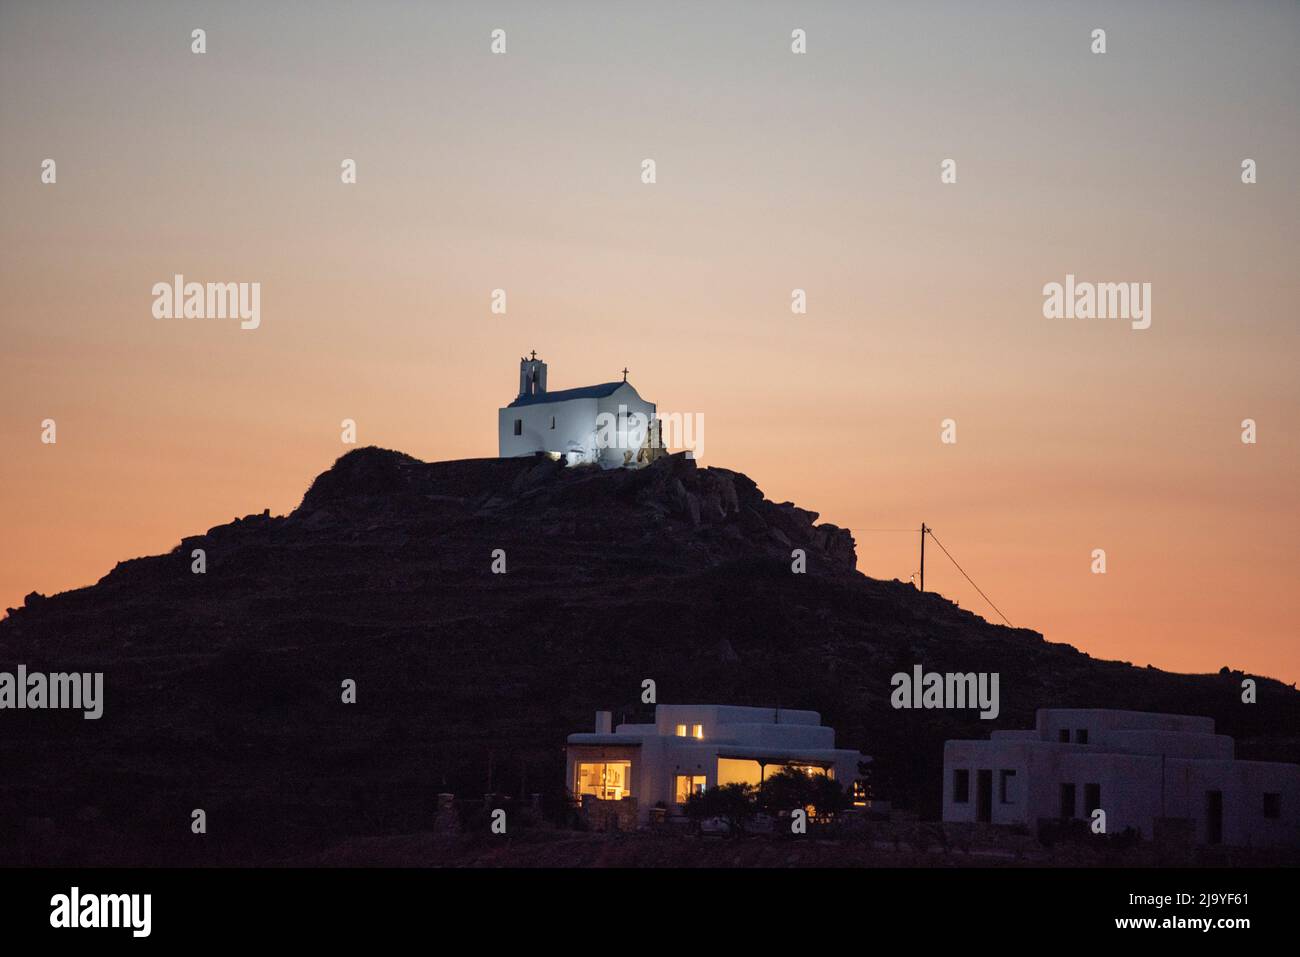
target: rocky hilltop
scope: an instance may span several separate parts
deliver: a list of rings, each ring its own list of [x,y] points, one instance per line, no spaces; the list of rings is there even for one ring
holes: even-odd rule
[[[598,707],[631,717],[639,711],[642,680],[654,679],[660,701],[777,705],[820,710],[840,741],[875,756],[877,788],[898,807],[937,814],[943,739],[986,736],[993,728],[1028,727],[1038,706],[1106,706],[1210,715],[1238,741],[1238,756],[1297,761],[1300,696],[1292,687],[1261,679],[1258,706],[1239,704],[1240,673],[1190,676],[1099,660],[1028,630],[995,626],[937,595],[858,574],[853,536],[790,503],[770,503],[749,477],[671,455],[638,472],[567,468],[546,458],[425,463],[397,452],[368,448],[348,453],[312,483],[298,508],[286,516],[255,514],[183,539],[171,553],[122,562],[95,585],[48,598],[33,594],[0,623],[0,670],[104,671],[104,716],[88,722],[78,712],[0,711],[0,863],[254,863],[297,858],[354,838],[428,830],[437,791],[473,798],[491,790],[561,799],[565,734],[588,729]],[[975,712],[895,711],[889,706],[890,676],[917,664],[933,671],[999,671],[1001,712],[997,721],[980,721]],[[189,832],[194,808],[207,812],[208,835]],[[791,573],[792,550],[806,552],[807,574]],[[356,704],[341,703],[343,680],[356,681]],[[196,548],[206,554],[205,574],[190,571]],[[497,549],[504,551],[505,574],[492,571]]]

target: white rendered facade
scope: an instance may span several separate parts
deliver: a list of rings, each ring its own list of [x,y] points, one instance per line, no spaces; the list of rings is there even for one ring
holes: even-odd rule
[[[1150,840],[1158,817],[1192,820],[1197,843],[1249,846],[1300,844],[1300,764],[1234,760],[1234,742],[1229,736],[1215,734],[1211,718],[1103,709],[1040,709],[1034,731],[995,731],[989,740],[948,740],[944,748],[943,820],[1018,824],[1033,828],[1042,819],[1075,819],[1090,821],[1097,807],[1105,812],[1106,833],[1117,834],[1130,826]]]
[[[650,807],[662,802],[668,809],[681,804],[692,791],[733,782],[760,783],[765,777],[788,765],[832,776],[848,792],[859,777],[859,763],[871,760],[857,751],[835,748],[834,729],[822,725],[818,712],[797,710],[716,705],[657,705],[654,724],[621,724],[612,730],[610,712],[597,712],[596,732],[570,734],[566,751],[567,787],[576,798],[589,793],[601,800],[636,799],[639,819],[646,820]]]
[[[542,452],[564,458],[568,464],[595,463],[607,468],[647,464],[646,446],[657,443],[659,434],[655,403],[646,402],[626,380],[555,392],[547,391],[547,364],[536,357],[520,359],[520,392],[511,404],[498,410],[499,457],[529,456]]]

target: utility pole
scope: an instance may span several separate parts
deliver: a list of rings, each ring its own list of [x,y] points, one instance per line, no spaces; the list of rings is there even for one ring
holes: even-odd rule
[[[924,571],[925,549],[925,537],[928,531],[924,521],[921,526],[920,551],[920,591],[924,593]]]

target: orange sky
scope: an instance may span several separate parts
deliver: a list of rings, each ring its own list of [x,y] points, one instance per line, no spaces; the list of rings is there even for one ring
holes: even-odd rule
[[[0,294],[0,529],[0,607],[95,581],[121,559],[170,550],[182,537],[267,507],[282,514],[340,453],[339,421],[356,419],[360,440],[432,460],[496,454],[496,408],[514,398],[518,355],[537,348],[555,389],[629,377],[662,410],[705,415],[705,463],[745,471],[769,494],[856,529],[931,527],[1011,620],[1095,655],[1191,672],[1230,666],[1296,681],[1300,522],[1297,359],[1300,135],[1296,120],[1300,7],[1285,2],[1224,11],[1211,4],[1115,4],[1076,14],[1058,5],[924,5],[865,11],[844,3],[795,14],[785,5],[553,5],[374,5],[280,4],[216,9],[175,4],[0,7]],[[153,319],[151,287],[178,272],[193,280],[261,282],[262,325]],[[1153,326],[1042,317],[1042,286],[1069,273],[1091,280],[1152,283]],[[861,571],[904,580],[917,568],[915,534],[858,532]],[[944,558],[928,561],[927,585],[996,620]],[[510,296],[507,316],[491,315],[488,297],[499,286]],[[792,27],[808,30],[809,54],[788,52]],[[1258,160],[1259,184],[1239,183],[1241,158]],[[508,54],[488,53],[491,28],[507,29]],[[1108,29],[1108,54],[1088,51],[1093,27]],[[1257,419],[1259,444],[1242,445],[1239,422]],[[790,314],[793,288],[808,290],[808,315]],[[193,27],[208,30],[208,53],[189,53]],[[1107,550],[1108,574],[1090,574],[1091,549]],[[958,183],[940,184],[939,162],[957,159]],[[342,159],[358,161],[358,184],[339,183]],[[957,420],[957,444],[939,443],[941,419]],[[40,444],[42,419],[58,421],[57,445]],[[58,161],[57,185],[39,182],[44,157]],[[639,182],[644,157],[658,162],[657,184]]]

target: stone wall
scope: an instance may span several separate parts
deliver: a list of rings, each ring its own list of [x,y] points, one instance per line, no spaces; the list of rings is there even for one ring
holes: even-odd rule
[[[617,801],[607,800],[598,800],[594,795],[583,795],[580,811],[581,819],[591,831],[635,831],[638,826],[637,803],[634,798],[626,798]]]

